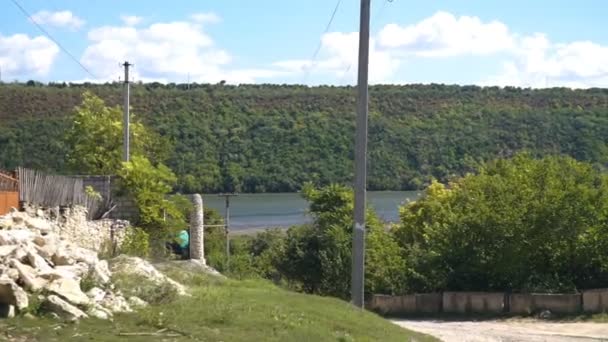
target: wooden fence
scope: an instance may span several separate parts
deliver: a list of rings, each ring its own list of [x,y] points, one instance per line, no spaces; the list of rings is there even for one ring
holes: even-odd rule
[[[18,180],[14,176],[14,174],[9,173],[0,171],[0,215],[3,215],[9,212],[11,208],[19,208]]]
[[[18,168],[19,192],[19,201],[41,206],[50,207],[77,205],[87,207],[89,219],[93,219],[97,215],[101,205],[101,201],[91,196],[87,195],[82,178],[53,175],[48,175],[38,171],[24,168]]]

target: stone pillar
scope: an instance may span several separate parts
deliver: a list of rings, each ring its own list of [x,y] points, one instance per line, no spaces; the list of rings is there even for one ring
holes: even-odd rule
[[[203,206],[203,202],[202,198],[200,194],[195,194],[192,196],[193,208],[190,220],[190,258],[193,259],[199,260],[204,263],[206,263],[204,255],[204,223]]]

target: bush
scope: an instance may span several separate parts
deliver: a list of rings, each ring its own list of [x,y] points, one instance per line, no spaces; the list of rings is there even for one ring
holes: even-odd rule
[[[309,203],[311,214],[314,220],[313,224],[289,228],[283,245],[276,249],[282,252],[274,259],[278,270],[292,286],[308,292],[345,298],[350,297],[350,287],[353,215],[354,201],[352,189],[337,185],[331,185],[318,190],[307,184],[302,192]],[[372,209],[368,207],[366,223],[367,228],[366,243],[366,292],[395,293],[402,291],[401,275],[405,272],[405,262],[401,255],[401,250],[390,233],[385,230],[383,224]]]
[[[150,250],[150,239],[148,233],[142,229],[137,227],[134,227],[126,232],[125,238],[120,248],[121,253],[134,256],[143,257],[148,257]]]
[[[413,270],[408,279],[409,287],[417,291],[444,290],[494,290],[573,291],[580,288],[608,286],[608,259],[605,252],[608,248],[608,177],[588,164],[566,157],[547,157],[536,161],[524,153],[511,159],[495,161],[484,165],[476,175],[468,175],[445,186],[435,182],[428,188],[425,197],[401,208],[401,225],[396,232],[400,246],[406,250],[406,258]]]

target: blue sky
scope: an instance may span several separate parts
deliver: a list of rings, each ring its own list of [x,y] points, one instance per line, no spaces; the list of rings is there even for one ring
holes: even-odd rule
[[[41,32],[25,17],[11,0],[3,0],[0,6],[0,65],[3,81],[36,79],[42,81],[99,81],[118,80],[121,74],[118,63],[126,59],[135,64],[133,75],[135,80],[169,82],[195,82],[265,83],[355,84],[359,0],[342,0],[328,33],[323,32],[338,0],[274,1],[218,0],[214,1],[178,0],[83,1],[71,0],[17,0],[37,21],[88,70],[89,74]],[[608,25],[603,21],[608,9],[608,2],[599,0],[559,1],[440,1],[372,0],[372,50],[370,58],[370,82],[375,83],[432,83],[529,86],[608,87]],[[322,48],[313,60],[313,54],[320,43]]]

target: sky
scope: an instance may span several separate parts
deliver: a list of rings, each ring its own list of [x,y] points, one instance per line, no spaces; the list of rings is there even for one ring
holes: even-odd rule
[[[252,83],[322,84],[339,85],[356,84],[360,0],[172,0],[115,0],[93,1],[71,0],[0,0],[0,68],[2,81],[81,82],[119,81],[123,72],[119,64],[127,60],[133,64],[131,75],[134,81],[217,83],[223,81],[233,84]],[[608,87],[608,0],[561,1],[557,0],[516,0],[506,1],[472,0],[453,1],[372,0],[369,79],[372,84],[440,83],[532,87],[536,88],[561,86],[575,88]],[[30,17],[23,13],[16,4],[23,7]],[[337,5],[334,20],[328,25]]]

